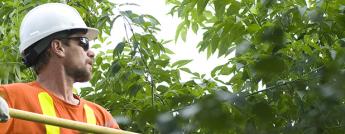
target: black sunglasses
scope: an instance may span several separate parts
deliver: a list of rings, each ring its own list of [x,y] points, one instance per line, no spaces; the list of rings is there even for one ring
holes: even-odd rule
[[[65,37],[63,38],[57,38],[60,39],[67,39],[71,40],[69,39],[78,40],[79,41],[79,45],[85,50],[83,51],[87,51],[89,48],[89,39],[86,37]]]

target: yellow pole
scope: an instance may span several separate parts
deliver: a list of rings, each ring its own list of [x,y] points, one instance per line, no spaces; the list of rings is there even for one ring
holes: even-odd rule
[[[126,131],[115,129],[110,128],[81,122],[75,121],[59,118],[48,116],[30,112],[20,110],[9,108],[10,117],[25,120],[37,122],[45,124],[57,126],[81,131],[82,132],[105,134],[137,134],[137,133]]]

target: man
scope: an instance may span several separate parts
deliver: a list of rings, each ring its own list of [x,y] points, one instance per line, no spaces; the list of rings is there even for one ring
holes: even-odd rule
[[[29,83],[18,83],[0,86],[0,94],[7,102],[9,107],[51,116],[99,125],[112,128],[120,128],[107,110],[98,105],[80,98],[72,92],[73,83],[78,82],[85,82],[91,79],[92,66],[94,54],[89,48],[89,39],[92,40],[96,38],[98,33],[97,29],[87,27],[78,12],[73,8],[67,5],[58,3],[51,3],[41,5],[31,10],[23,19],[20,29],[20,44],[19,49],[26,65],[33,68],[37,74],[37,80]],[[5,123],[0,123],[0,133],[61,133],[65,134],[72,133],[80,133],[73,130],[32,122],[12,118]]]

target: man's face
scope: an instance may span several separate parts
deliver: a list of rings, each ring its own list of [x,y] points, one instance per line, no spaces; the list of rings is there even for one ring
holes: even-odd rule
[[[71,35],[67,45],[65,45],[66,55],[64,65],[66,74],[74,79],[75,82],[85,82],[91,79],[92,70],[92,66],[94,54],[90,49],[87,49],[83,43],[83,40],[79,38],[72,38],[75,37],[85,37],[84,34],[74,34],[72,35]]]

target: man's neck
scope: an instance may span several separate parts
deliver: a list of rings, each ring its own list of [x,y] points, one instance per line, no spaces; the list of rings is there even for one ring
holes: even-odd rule
[[[79,104],[79,100],[74,97],[73,92],[73,86],[74,80],[66,75],[63,71],[62,69],[56,69],[56,68],[53,70],[42,70],[42,72],[38,75],[37,82],[44,88],[52,92],[54,95],[68,103],[72,104],[73,105],[77,105]]]

